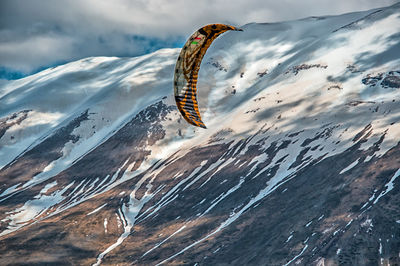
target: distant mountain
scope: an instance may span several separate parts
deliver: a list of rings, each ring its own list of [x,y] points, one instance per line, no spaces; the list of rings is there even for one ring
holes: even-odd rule
[[[0,84],[0,265],[110,265],[156,265],[160,264],[215,265],[400,265],[400,93],[400,3],[389,7],[329,17],[313,17],[287,22],[244,25],[241,33],[226,33],[215,41],[204,58],[199,75],[198,87],[200,111],[208,130],[190,126],[180,115],[174,103],[172,84],[174,66],[180,49],[165,49],[137,58],[88,58],[46,70],[25,78]]]

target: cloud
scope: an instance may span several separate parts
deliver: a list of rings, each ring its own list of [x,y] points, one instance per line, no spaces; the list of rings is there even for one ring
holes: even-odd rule
[[[41,67],[91,56],[133,56],[145,53],[164,47],[178,47],[190,33],[202,25],[217,22],[233,24],[238,26],[252,22],[272,22],[296,19],[309,16],[322,15],[331,15],[354,11],[364,10],[392,4],[397,1],[391,0],[374,1],[370,0],[340,0],[336,1],[326,0],[305,0],[301,1],[291,0],[249,0],[245,1],[223,0],[120,0],[109,1],[105,0],[67,0],[63,1],[43,0],[2,0],[0,4],[0,67],[8,68],[27,73],[34,71]]]

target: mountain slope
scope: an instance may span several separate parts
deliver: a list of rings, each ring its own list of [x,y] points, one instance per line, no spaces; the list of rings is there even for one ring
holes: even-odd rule
[[[179,49],[165,49],[138,58],[89,58],[51,69],[20,80],[7,82],[0,89],[0,163],[0,260],[1,264],[138,264],[271,265],[301,264],[305,265],[340,264],[358,265],[400,263],[400,202],[398,180],[400,173],[400,67],[399,8],[399,4],[390,7],[329,17],[312,17],[301,20],[269,24],[251,24],[243,26],[244,32],[227,33],[215,41],[203,60],[198,83],[200,111],[208,129],[193,128],[181,118],[174,104],[172,92],[173,69]]]

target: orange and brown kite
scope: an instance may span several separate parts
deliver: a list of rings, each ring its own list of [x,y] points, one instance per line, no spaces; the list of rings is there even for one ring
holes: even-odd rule
[[[201,62],[207,50],[213,41],[221,34],[229,30],[242,31],[242,30],[232,26],[223,24],[211,24],[203,27],[193,33],[182,48],[175,67],[174,86],[174,93],[177,106],[182,115],[188,123],[204,128],[207,128],[202,121],[199,111],[196,92],[197,90],[196,86]]]

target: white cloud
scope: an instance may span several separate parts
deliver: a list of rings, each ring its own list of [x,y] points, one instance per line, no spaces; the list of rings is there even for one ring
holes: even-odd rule
[[[309,16],[331,15],[354,11],[359,11],[392,4],[397,1],[391,0],[382,0],[378,2],[371,0],[299,0],[248,0],[244,1],[224,0],[126,0],[67,0],[63,1],[41,0],[3,0],[0,5],[0,65],[28,72],[39,67],[61,61],[67,61],[94,55],[104,55],[131,56],[147,52],[151,45],[167,45],[172,46],[179,38],[182,40],[202,25],[217,22],[234,24],[238,26],[252,22],[271,22],[296,19]],[[131,36],[142,36],[153,39],[137,38]]]
[[[33,36],[26,39],[4,43],[0,43],[0,54],[1,64],[13,69],[17,69],[23,72],[29,72],[36,66],[53,64],[55,60],[62,61],[68,60],[74,56],[71,48],[73,45],[73,39],[67,36],[61,36]]]

